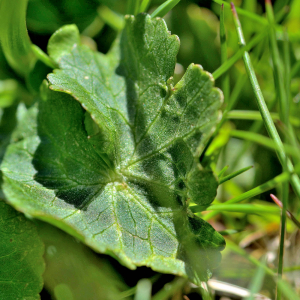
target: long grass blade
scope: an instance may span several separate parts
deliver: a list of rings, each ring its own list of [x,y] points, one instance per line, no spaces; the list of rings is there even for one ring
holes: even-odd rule
[[[138,12],[140,5],[140,0],[127,0],[126,14],[132,15],[136,15]]]
[[[287,210],[286,212],[287,218],[288,216],[290,220],[300,229],[300,223],[294,216],[291,212]],[[270,196],[275,203],[282,209],[283,208],[283,204],[275,195],[271,194],[270,195]]]
[[[150,6],[151,0],[143,0],[140,6],[139,12],[142,13],[140,12],[145,12],[147,11],[149,6]]]
[[[241,110],[231,110],[226,114],[227,119],[249,120],[261,121],[262,119],[262,117],[259,111]],[[289,121],[291,124],[292,125],[296,127],[300,127],[300,119],[297,118],[292,116],[289,116]],[[272,112],[270,114],[273,120],[276,121],[280,120],[280,117],[278,113]]]
[[[225,176],[220,179],[219,180],[219,185],[220,185],[225,182],[232,179],[233,178],[234,178],[239,175],[247,171],[252,168],[253,168],[253,166],[249,166],[244,168],[243,168],[226,176]]]
[[[226,202],[227,204],[231,204],[238,203],[256,196],[272,189],[282,182],[286,182],[289,181],[290,177],[290,173],[288,172],[283,172],[283,173],[268,181],[263,184],[256,187],[246,192],[227,201]],[[211,212],[202,216],[203,220],[208,220],[218,214],[218,212]],[[299,166],[297,165],[295,169],[296,169],[296,171],[300,172],[300,164]]]
[[[36,60],[35,56],[31,47],[31,42],[27,31],[26,24],[26,18],[27,0],[12,1],[6,0],[2,0],[0,3],[0,43],[4,54],[7,60],[10,65],[16,72],[22,76],[26,76],[35,64]]]
[[[167,0],[167,1],[160,5],[151,15],[152,18],[159,17],[163,17],[175,6],[181,1],[179,0]]]
[[[256,14],[240,8],[236,8],[237,12],[242,15],[249,18],[250,19],[263,25],[266,25],[267,23],[266,19],[261,16],[260,16]],[[220,0],[214,0],[212,1],[221,5],[223,5],[230,8],[230,4],[228,2]]]
[[[227,45],[225,28],[224,19],[224,4],[221,5],[220,18],[220,34],[221,54],[221,63],[224,64],[227,60]],[[225,103],[228,102],[229,98],[230,88],[229,75],[228,73],[224,73],[222,77],[222,89],[224,96]]]
[[[232,130],[230,133],[231,136],[237,138],[248,140],[256,143],[265,147],[273,150],[276,151],[278,150],[278,145],[271,139],[262,135],[252,132],[245,131],[241,130]],[[299,157],[299,150],[290,145],[287,144],[283,144],[286,153],[297,158]]]
[[[223,175],[229,167],[227,164],[219,173],[218,175],[219,181],[221,179]]]
[[[124,21],[124,17],[111,10],[111,9],[106,6],[100,6],[97,10],[97,12],[101,20],[102,20],[111,27],[117,31],[121,31],[124,27],[125,23]]]
[[[231,204],[223,203],[225,204],[220,204],[212,205],[206,208],[207,211],[218,211],[235,212],[251,214],[270,214],[279,215],[280,213],[280,208],[279,208],[275,206],[266,205],[250,204]],[[194,213],[197,212],[197,206],[191,206],[190,208]]]
[[[264,122],[266,128],[269,135],[273,140],[276,144],[277,148],[277,154],[280,161],[284,169],[289,171],[290,173],[294,173],[294,168],[290,160],[287,158],[283,144],[274,124],[269,111],[258,83],[249,53],[246,50],[243,55],[244,64],[252,86],[258,106]],[[241,47],[245,47],[246,45],[241,26],[237,13],[233,4],[231,4],[233,13],[236,30],[238,34],[239,42]],[[296,195],[300,198],[300,180],[297,174],[293,174],[291,178],[291,183],[294,191]]]
[[[267,34],[267,30],[262,30],[262,32],[261,32],[254,37],[250,42],[241,49],[240,49],[230,58],[216,70],[212,73],[212,74],[215,80],[216,79],[223,75],[226,72],[241,58],[242,58],[245,51],[249,51],[261,41],[264,39]]]

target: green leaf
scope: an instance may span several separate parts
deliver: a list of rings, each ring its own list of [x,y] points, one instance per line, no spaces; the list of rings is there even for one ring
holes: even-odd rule
[[[66,25],[56,31],[51,37],[49,41],[47,49],[50,57],[55,61],[58,62],[65,54],[69,53],[74,45],[80,43],[80,35],[78,29],[75,25]]]
[[[8,107],[13,104],[17,96],[18,89],[18,85],[16,81],[12,79],[7,79],[5,80],[0,80],[0,108],[3,108]]]
[[[124,291],[129,288],[122,282],[121,277],[106,258],[107,257],[97,255],[90,249],[67,234],[44,222],[37,222],[37,227],[42,240],[45,244],[45,262],[47,267],[43,275],[46,290],[57,299],[89,300],[96,299],[114,300],[119,298],[120,291]],[[62,294],[59,298],[58,294]],[[66,296],[70,294],[69,298]]]
[[[222,95],[219,90],[213,87],[213,78],[198,65],[191,65],[182,79],[174,88],[171,83],[179,45],[178,37],[170,35],[163,20],[153,19],[147,15],[126,18],[126,26],[119,40],[108,55],[93,52],[86,47],[75,44],[67,55],[60,59],[60,69],[48,76],[53,91],[44,92],[40,103],[28,111],[29,117],[21,123],[15,134],[16,143],[8,148],[2,167],[5,193],[15,207],[31,215],[48,221],[73,234],[98,251],[112,255],[129,268],[145,265],[158,271],[187,276],[192,280],[207,280],[220,259],[220,251],[224,246],[224,239],[209,224],[192,214],[188,208],[189,200],[205,207],[213,201],[218,183],[212,171],[201,168],[199,158],[218,120],[218,110],[221,104]]]
[[[43,285],[42,274],[44,270],[44,263],[43,258],[44,246],[38,235],[34,224],[1,200],[0,201],[0,266],[0,298],[7,300],[25,299],[28,300],[40,299],[39,294]]]
[[[31,42],[28,35],[27,31],[25,18],[27,3],[28,0],[21,0],[17,2],[13,2],[6,0],[0,0],[0,41],[3,52],[7,60],[10,65],[17,73],[22,75],[26,75],[35,63],[36,60],[33,52],[31,48]]]

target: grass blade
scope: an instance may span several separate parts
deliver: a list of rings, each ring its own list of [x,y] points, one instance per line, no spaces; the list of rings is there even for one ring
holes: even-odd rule
[[[231,68],[243,55],[245,51],[249,51],[261,41],[264,39],[267,34],[267,30],[264,30],[258,34],[246,45],[241,49],[240,49],[230,58],[215,71],[214,71],[212,75],[213,75],[214,79],[216,79],[218,78]]]
[[[138,13],[140,5],[140,0],[127,0],[126,14],[132,15],[136,15]]]
[[[12,1],[6,0],[2,0],[0,3],[0,41],[3,52],[8,62],[13,69],[20,75],[24,76],[29,73],[33,66],[36,61],[36,59],[31,47],[31,42],[27,32],[26,23],[26,18],[27,0]]]
[[[246,167],[239,170],[228,175],[223,177],[220,179],[219,180],[219,185],[220,185],[225,182],[245,172],[254,167],[252,166],[248,166],[250,167]]]
[[[179,0],[167,0],[167,1],[160,5],[151,15],[152,18],[159,17],[163,17],[175,6],[181,1]]]
[[[227,204],[231,204],[238,203],[256,196],[262,193],[270,190],[275,187],[279,184],[283,182],[287,182],[290,178],[290,174],[287,172],[283,172],[283,173],[270,180],[265,183],[250,190],[238,196],[231,199],[226,202]],[[211,212],[202,216],[203,220],[208,220],[218,214],[218,212]],[[299,165],[299,170],[297,171],[300,171],[300,167]]]
[[[46,65],[51,68],[54,69],[59,67],[48,55],[37,46],[33,44],[31,46],[32,50],[37,58],[41,61]]]
[[[249,204],[230,204],[224,203],[226,204],[218,204],[209,206],[206,210],[209,211],[218,211],[235,212],[251,214],[272,214],[279,215],[280,211],[279,207],[267,205]],[[197,206],[191,206],[191,210],[194,212],[197,212]]]
[[[285,281],[281,279],[279,279],[277,283],[278,288],[281,292],[286,298],[286,299],[299,300],[300,300],[300,298],[291,286]]]
[[[145,12],[147,11],[150,4],[151,0],[143,0],[140,6],[139,12],[142,13],[140,12]]]
[[[231,110],[226,114],[227,119],[231,119],[248,120],[254,120],[258,121],[259,119],[261,122],[262,118],[261,115],[258,111],[242,110]],[[296,127],[300,127],[300,121],[298,118],[291,116],[289,118],[289,122],[292,123],[290,124]],[[272,112],[270,114],[273,120],[276,121],[280,120],[280,117],[278,113]]]
[[[250,19],[263,25],[266,25],[267,23],[266,19],[256,14],[240,8],[236,8],[237,12],[242,15],[249,18]],[[227,7],[230,7],[230,4],[228,2],[220,0],[214,0],[212,1],[221,5],[223,5]]]
[[[100,6],[97,10],[97,12],[101,20],[117,31],[121,31],[124,27],[125,23],[124,22],[124,18],[120,15],[116,13],[107,7],[105,6]]]
[[[243,55],[244,64],[252,86],[259,109],[264,123],[266,128],[269,135],[273,140],[276,144],[277,148],[277,154],[280,161],[284,169],[289,171],[290,173],[294,173],[294,168],[290,160],[287,158],[283,144],[278,133],[271,117],[270,113],[266,104],[254,71],[249,53],[246,50]],[[237,13],[233,4],[231,4],[233,13],[236,30],[238,34],[240,46],[245,48],[246,44],[243,34],[240,22],[239,21]],[[300,198],[300,180],[297,174],[293,174],[291,178],[291,183],[294,191],[296,195]]]
[[[286,213],[287,217],[289,217],[294,224],[300,229],[300,222],[295,218],[291,212],[287,210]],[[283,208],[283,204],[275,195],[271,194],[270,195],[270,196],[275,203],[282,209]]]
[[[230,133],[231,136],[237,138],[243,139],[254,142],[267,148],[277,151],[278,149],[278,145],[271,139],[262,135],[252,132],[245,131],[239,130],[232,130]],[[286,153],[297,158],[299,157],[299,150],[290,145],[284,144],[283,145]]]
[[[227,47],[226,36],[224,20],[224,4],[221,5],[220,18],[220,34],[221,54],[221,63],[224,64],[227,60]],[[224,96],[225,103],[228,102],[229,99],[230,89],[229,74],[227,73],[222,75],[222,89]]]
[[[218,177],[220,181],[220,177],[221,179],[223,175],[229,167],[227,164],[220,172],[219,171]]]

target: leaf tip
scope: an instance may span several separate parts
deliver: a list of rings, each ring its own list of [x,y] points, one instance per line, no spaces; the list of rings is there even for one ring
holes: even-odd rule
[[[235,6],[233,2],[230,3],[230,4],[233,15],[235,18],[238,18],[237,12]]]
[[[273,194],[270,194],[270,196],[275,203],[281,208],[283,207],[283,205],[281,201]]]
[[[268,5],[272,6],[271,0],[265,0],[265,4]]]

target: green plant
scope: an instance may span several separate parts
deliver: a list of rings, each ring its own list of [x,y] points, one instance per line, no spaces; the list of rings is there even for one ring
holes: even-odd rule
[[[189,2],[175,0],[161,1],[117,0],[69,1],[29,1],[26,17],[27,0],[16,3],[0,0],[0,40],[3,54],[0,58],[1,156],[1,227],[5,228],[0,249],[4,267],[0,274],[0,299],[38,299],[44,282],[44,292],[48,291],[53,299],[150,299],[156,285],[169,279],[160,272],[178,276],[165,287],[158,289],[152,299],[167,299],[189,293],[192,282],[198,286],[197,294],[204,299],[214,299],[207,282],[214,272],[220,275],[221,250],[226,258],[237,253],[259,268],[249,281],[249,300],[266,287],[261,284],[267,275],[274,283],[267,289],[270,297],[297,299],[297,287],[292,290],[283,274],[283,255],[287,214],[291,220],[287,228],[290,234],[299,224],[296,213],[299,206],[295,199],[300,197],[298,132],[300,123],[297,102],[293,103],[292,79],[297,79],[298,64],[291,68],[293,57],[289,39],[293,39],[294,52],[298,50],[298,37],[277,24],[283,17],[288,27],[293,14],[287,15],[285,6],[276,3],[273,11],[270,1],[266,1],[267,18],[256,13],[256,5],[245,4],[236,11],[233,3],[230,11],[228,2],[216,1],[210,8],[220,14],[220,23],[211,12]],[[262,256],[260,261],[235,244],[251,235],[252,229],[261,230],[267,226],[259,217],[263,213],[270,218],[266,223],[282,224],[278,267],[272,266]],[[254,146],[250,152],[250,140],[276,151],[280,163],[273,170],[269,152],[263,152],[268,159],[260,163]],[[276,188],[283,203],[275,197],[282,210],[275,205],[262,201],[239,203]],[[134,283],[124,282],[125,277],[133,271],[124,271],[113,259],[129,269],[148,266],[154,271],[148,276],[139,275]],[[251,185],[247,160],[270,170],[257,184]],[[31,35],[51,35],[46,45],[31,42],[26,29],[26,19]],[[257,98],[259,113],[251,103],[246,109],[240,96],[248,90],[248,99]],[[256,69],[268,69],[259,84],[255,73]],[[238,63],[242,57],[251,85],[245,86],[247,77]],[[250,129],[242,123],[233,123],[233,119],[255,121]],[[181,47],[177,36],[170,34],[166,22],[183,40]],[[264,51],[266,34],[270,37],[270,51]],[[230,150],[238,142],[231,137],[245,139],[244,144]],[[237,36],[226,34],[227,26],[237,30]],[[217,26],[220,31],[220,46],[212,43],[217,37]],[[186,23],[179,28],[176,20],[185,17]],[[265,62],[265,56],[272,56],[272,67]],[[211,224],[215,224],[226,229],[217,232]],[[214,79],[221,86],[224,93],[214,86]],[[269,94],[262,95],[260,83]],[[253,19],[260,26],[248,26]],[[229,235],[226,249],[223,235]],[[275,90],[269,78],[274,75]],[[270,138],[264,137],[263,124]],[[245,40],[255,34],[252,39],[247,46]],[[227,58],[230,51],[236,52],[231,58]],[[240,23],[238,13],[245,18]],[[283,41],[278,46],[278,34]],[[289,192],[289,181],[294,192]],[[84,244],[74,242],[71,236]],[[108,254],[111,258],[94,253]],[[289,5],[298,5],[296,0]]]

